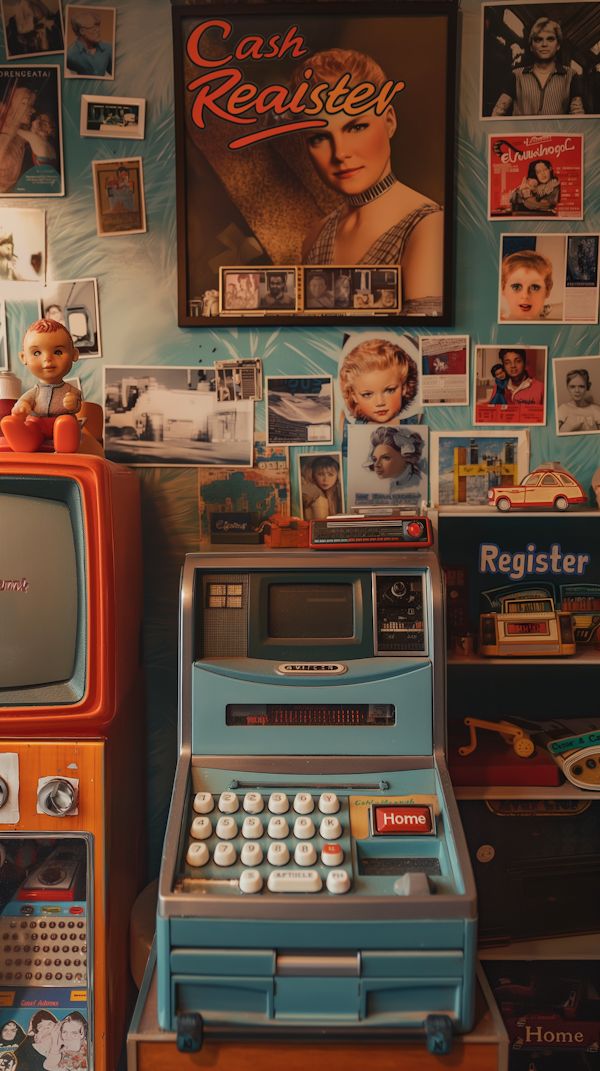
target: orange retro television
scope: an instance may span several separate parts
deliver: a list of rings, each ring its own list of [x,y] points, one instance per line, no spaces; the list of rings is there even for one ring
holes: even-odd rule
[[[0,730],[2,734],[80,736],[103,735],[139,676],[140,534],[138,479],[133,472],[97,457],[81,454],[7,453],[0,454],[0,513],[2,528],[0,543]]]

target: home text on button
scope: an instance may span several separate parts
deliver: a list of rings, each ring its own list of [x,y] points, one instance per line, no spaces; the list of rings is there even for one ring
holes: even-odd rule
[[[426,805],[417,806],[405,805],[372,805],[373,821],[372,826],[374,835],[427,835],[434,833],[432,812],[430,807]]]

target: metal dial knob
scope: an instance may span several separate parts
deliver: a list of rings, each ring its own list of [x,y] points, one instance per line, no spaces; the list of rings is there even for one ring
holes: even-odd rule
[[[43,813],[53,816],[65,816],[71,813],[77,802],[77,788],[67,780],[60,778],[52,778],[38,790],[38,804]]]
[[[0,777],[0,810],[7,803],[9,795],[9,788],[7,783],[4,778]]]

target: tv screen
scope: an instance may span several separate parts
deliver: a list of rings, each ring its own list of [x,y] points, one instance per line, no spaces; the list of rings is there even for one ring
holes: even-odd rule
[[[272,638],[305,639],[347,638],[354,636],[354,608],[353,587],[352,583],[270,583],[268,598],[268,636]]]
[[[54,687],[62,682],[71,682],[75,674],[78,651],[78,617],[79,611],[78,550],[71,517],[73,504],[68,495],[61,500],[23,493],[24,487],[17,493],[0,493],[1,534],[0,543],[0,698],[7,698],[12,690]]]

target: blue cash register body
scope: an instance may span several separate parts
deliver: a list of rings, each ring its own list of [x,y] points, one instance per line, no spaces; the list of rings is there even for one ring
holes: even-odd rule
[[[467,1031],[473,1023],[476,903],[472,873],[444,756],[445,670],[442,585],[437,558],[430,549],[388,551],[236,550],[187,556],[182,578],[180,629],[180,751],[161,869],[157,931],[160,1026],[177,1032],[180,1049],[199,1048],[204,1029],[224,1034],[289,1036],[302,1033],[385,1036],[425,1031],[431,1051],[447,1052],[452,1031]]]

